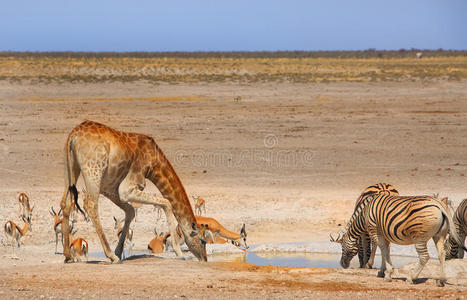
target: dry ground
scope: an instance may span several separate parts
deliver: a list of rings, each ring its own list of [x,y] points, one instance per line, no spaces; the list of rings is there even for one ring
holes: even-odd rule
[[[61,264],[62,257],[54,254],[54,238],[51,218],[47,211],[52,205],[57,208],[63,189],[63,147],[68,131],[85,119],[95,120],[122,130],[141,132],[153,136],[172,161],[189,194],[203,196],[207,201],[207,212],[233,230],[239,230],[242,222],[246,223],[249,243],[323,240],[350,216],[355,199],[364,187],[380,181],[390,182],[405,195],[439,193],[450,197],[456,203],[466,196],[467,166],[467,84],[463,81],[348,83],[289,83],[271,82],[250,84],[228,83],[207,83],[151,84],[140,81],[129,83],[66,83],[32,84],[26,80],[21,82],[0,81],[0,220],[18,220],[16,198],[20,191],[28,192],[35,207],[32,233],[24,239],[18,260],[13,260],[4,239],[0,251],[0,298],[50,297],[63,298],[96,296],[108,298],[145,297],[228,298],[242,296],[253,298],[289,298],[293,297],[338,298],[353,296],[361,298],[454,298],[463,296],[467,290],[465,277],[448,279],[456,284],[437,289],[431,275],[423,275],[431,279],[412,286],[400,280],[387,284],[374,276],[377,271],[273,268],[234,263],[200,263],[188,261],[141,258],[118,265],[98,264]],[[139,220],[134,224],[137,249],[145,248],[156,220],[152,208],[144,207],[139,211]],[[101,219],[111,243],[115,245],[112,215],[123,216],[120,210],[102,197],[100,204]],[[78,233],[89,241],[92,252],[102,251],[91,224],[80,221]],[[165,230],[163,221],[158,221],[159,230]]]

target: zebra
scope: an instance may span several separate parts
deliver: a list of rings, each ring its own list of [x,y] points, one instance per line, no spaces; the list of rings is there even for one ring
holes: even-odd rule
[[[371,269],[374,261],[374,251],[371,257],[372,249],[377,247],[377,244],[371,244],[371,240],[367,232],[365,232],[357,239],[358,249],[358,255],[360,266],[360,268],[367,268]],[[399,192],[391,184],[383,183],[379,183],[366,187],[361,194],[357,199],[354,211],[363,203],[363,201],[367,196],[372,195],[383,193],[387,195],[393,195],[398,196]]]
[[[467,235],[467,199],[464,199],[458,207],[453,217],[454,222],[457,234],[460,239],[460,244],[458,244],[452,235],[450,234],[448,239],[446,242],[446,260],[454,258],[464,258],[464,250],[459,248],[460,245],[463,246]]]
[[[389,242],[404,245],[414,244],[419,257],[419,261],[415,269],[411,271],[407,281],[411,283],[417,278],[429,258],[427,247],[428,240],[432,238],[437,248],[440,262],[440,278],[436,281],[438,286],[444,286],[446,279],[444,268],[445,253],[444,242],[449,228],[455,240],[459,239],[455,231],[454,223],[451,214],[437,198],[430,196],[419,196],[405,197],[381,194],[367,196],[363,200],[362,205],[358,206],[351,217],[341,241],[342,247],[342,254],[340,263],[343,268],[349,268],[350,260],[358,253],[357,239],[362,233],[367,232],[374,243],[378,243],[382,253],[382,264],[377,276],[382,277],[387,281],[392,281],[393,266],[390,257]],[[373,248],[372,252],[377,249]]]

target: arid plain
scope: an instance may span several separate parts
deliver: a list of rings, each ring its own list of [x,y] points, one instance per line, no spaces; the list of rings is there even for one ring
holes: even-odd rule
[[[234,231],[239,231],[242,223],[246,224],[249,244],[324,241],[350,218],[356,198],[366,186],[379,182],[390,182],[404,195],[433,194],[450,197],[455,207],[467,194],[467,60],[464,55],[451,57],[342,59],[338,58],[248,58],[79,58],[0,56],[0,219],[3,223],[10,219],[19,223],[17,197],[20,192],[26,192],[35,206],[31,232],[22,239],[21,250],[16,252],[18,259],[12,259],[11,248],[2,231],[0,251],[0,298],[155,298],[290,298],[294,297],[329,298],[464,298],[467,293],[467,274],[450,276],[449,268],[467,267],[465,260],[448,262],[448,285],[438,289],[433,280],[438,274],[438,262],[430,262],[419,284],[407,285],[405,269],[397,270],[391,284],[376,277],[376,270],[262,267],[239,262],[203,263],[173,259],[139,258],[114,266],[93,258],[89,264],[63,264],[63,256],[54,254],[55,241],[49,209],[53,205],[57,211],[64,188],[63,148],[68,133],[83,120],[95,120],[120,130],[144,133],[152,136],[172,162],[189,195],[199,195],[206,199],[207,214]],[[136,248],[145,249],[156,223],[162,232],[167,230],[150,207],[142,207],[134,224]],[[99,203],[101,220],[113,249],[116,243],[113,216],[123,217],[123,212],[102,196]],[[79,220],[79,234],[90,243],[90,253],[102,251],[92,224]]]

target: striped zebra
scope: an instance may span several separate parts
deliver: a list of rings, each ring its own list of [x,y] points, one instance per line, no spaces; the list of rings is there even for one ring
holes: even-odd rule
[[[467,234],[467,199],[464,199],[458,207],[453,217],[454,222],[457,234],[460,239],[461,244],[458,244],[451,234],[450,234],[448,239],[446,243],[446,260],[454,258],[464,258],[464,250],[458,245],[464,245]]]
[[[375,243],[371,243],[371,240],[367,232],[365,232],[357,239],[358,251],[358,255],[360,266],[360,268],[367,268],[371,269],[373,265],[374,261],[374,254],[376,250],[377,244]],[[370,195],[374,195],[382,193],[386,195],[391,195],[398,196],[399,194],[397,190],[391,184],[383,183],[378,183],[365,188],[357,200],[354,211],[361,205],[366,197]],[[373,247],[375,250],[371,256]]]
[[[445,253],[444,242],[449,228],[455,240],[459,239],[455,231],[454,223],[451,214],[438,199],[430,196],[421,196],[405,197],[381,194],[367,196],[363,200],[362,205],[358,206],[351,217],[341,241],[342,247],[342,254],[340,263],[343,268],[348,268],[351,260],[358,252],[357,240],[364,232],[368,233],[373,242],[377,243],[382,253],[382,263],[377,277],[384,277],[385,281],[392,281],[393,266],[390,257],[389,243],[404,245],[414,244],[419,257],[419,262],[415,269],[411,271],[407,281],[411,283],[417,278],[429,258],[427,247],[428,240],[432,238],[437,248],[441,267],[440,278],[436,281],[438,286],[444,286],[446,279],[444,268]]]

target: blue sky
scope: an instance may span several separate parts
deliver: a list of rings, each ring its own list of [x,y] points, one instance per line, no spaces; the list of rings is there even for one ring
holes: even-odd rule
[[[328,1],[263,0],[211,1],[159,1],[81,0],[77,1],[57,0],[17,0],[11,1],[1,0],[0,5],[0,51],[209,51],[344,50],[419,48],[424,49],[450,49],[467,50],[467,0],[428,0],[422,1],[400,0],[382,1],[378,0]]]

